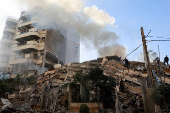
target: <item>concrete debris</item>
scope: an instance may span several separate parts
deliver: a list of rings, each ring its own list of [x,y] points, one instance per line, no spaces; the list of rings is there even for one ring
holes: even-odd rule
[[[147,77],[147,73],[145,68],[145,64],[140,62],[130,62],[130,68],[128,73],[127,69],[123,66],[123,64],[118,56],[108,56],[103,58],[99,58],[96,60],[89,61],[81,63],[69,63],[66,65],[61,66],[60,64],[54,65],[54,69],[50,69],[39,75],[35,75],[35,70],[33,71],[29,71],[26,73],[20,73],[20,74],[23,78],[29,76],[34,75],[38,77],[37,80],[36,85],[27,85],[26,87],[22,86],[18,86],[19,92],[16,92],[13,94],[8,95],[8,99],[9,99],[14,102],[24,102],[23,106],[19,109],[24,110],[34,110],[49,111],[54,112],[54,111],[58,112],[62,112],[62,111],[66,112],[69,110],[70,104],[69,98],[71,98],[70,95],[70,89],[68,84],[71,83],[76,72],[82,69],[83,73],[88,73],[89,69],[98,66],[103,69],[105,75],[111,76],[116,78],[117,79],[115,80],[120,81],[120,79],[124,79],[125,87],[125,92],[123,93],[119,91],[119,85],[117,85],[116,89],[118,93],[118,97],[121,104],[124,109],[128,111],[128,107],[129,109],[131,105],[131,99],[134,94],[137,93],[139,97],[140,105],[140,109],[144,109],[143,105],[143,101],[141,95],[142,91],[141,88],[141,84],[139,81]],[[96,96],[96,91],[92,90],[88,93],[90,93],[90,100],[92,103]],[[168,71],[166,66],[163,66],[163,69],[166,70],[166,73],[170,73],[170,71]],[[152,69],[156,69],[155,65],[152,65]],[[119,84],[118,82],[116,83]]]
[[[12,106],[11,102],[7,99],[1,99],[1,101],[3,104],[2,109],[4,110],[8,108],[12,108]]]
[[[15,98],[15,94],[10,94],[12,95],[8,95],[8,99],[14,99]]]

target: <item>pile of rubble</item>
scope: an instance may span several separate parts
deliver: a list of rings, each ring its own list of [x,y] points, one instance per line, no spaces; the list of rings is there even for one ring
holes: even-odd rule
[[[139,95],[139,99],[141,102],[141,109],[143,109],[143,104],[141,96],[141,86],[139,80],[147,77],[147,73],[144,67],[144,63],[136,62],[130,62],[130,69],[128,73],[128,71],[123,65],[119,57],[115,56],[108,56],[104,58],[99,58],[96,60],[89,61],[81,63],[70,63],[66,65],[60,66],[54,69],[51,69],[39,75],[34,71],[29,72],[21,75],[23,76],[27,75],[27,77],[34,75],[37,79],[37,80],[36,84],[32,85],[23,86],[19,86],[20,91],[18,92],[14,92],[14,94],[10,95],[8,95],[8,99],[13,102],[20,102],[24,105],[19,109],[36,110],[37,110],[67,112],[69,105],[67,105],[68,101],[69,89],[69,85],[66,85],[73,81],[73,78],[77,71],[81,70],[82,68],[83,73],[88,73],[89,69],[92,68],[96,67],[97,65],[102,69],[103,69],[105,75],[111,76],[116,78],[119,82],[120,79],[124,79],[126,88],[127,89],[126,93],[120,93],[119,91],[119,99],[122,104],[123,105],[129,107],[130,105],[130,100],[133,95],[133,93],[138,93],[140,96]],[[44,106],[41,105],[44,104]],[[119,84],[118,82],[117,85]]]

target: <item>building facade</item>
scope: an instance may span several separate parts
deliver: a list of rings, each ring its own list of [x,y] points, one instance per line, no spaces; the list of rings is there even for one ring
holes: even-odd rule
[[[15,36],[17,28],[18,21],[15,19],[11,17],[8,17],[6,21],[6,24],[4,29],[2,38],[0,44],[0,71],[3,72],[1,71],[7,72],[11,71],[12,66],[9,63],[11,57],[14,53],[12,51],[12,47],[14,43]]]
[[[3,51],[4,47],[9,49],[9,54],[5,53],[7,51],[1,52],[1,56],[5,56],[7,57],[1,57],[0,64],[2,70],[1,71],[5,72],[9,72],[10,71],[15,72],[27,70],[33,70],[41,68],[51,68],[56,64],[65,64],[71,61],[72,62],[79,62],[78,58],[75,57],[79,57],[79,53],[77,48],[80,41],[81,40],[73,41],[68,40],[69,35],[66,27],[61,33],[61,29],[46,29],[42,26],[38,25],[41,17],[41,12],[43,9],[39,7],[37,7],[29,11],[25,11],[21,12],[20,18],[17,20],[11,19],[7,19],[6,26],[4,30],[4,35],[1,41],[1,47],[0,49]],[[4,59],[8,62],[3,63]],[[9,41],[4,42],[4,40],[8,40]],[[10,37],[11,40],[7,39]]]

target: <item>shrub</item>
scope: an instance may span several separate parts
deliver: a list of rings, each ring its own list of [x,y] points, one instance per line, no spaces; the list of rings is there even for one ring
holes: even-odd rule
[[[157,87],[155,88],[154,89],[150,97],[151,97],[151,98],[154,102],[157,106],[158,105],[163,109],[168,109],[166,108],[170,109],[170,95],[169,97],[170,93],[170,86],[168,85],[162,84]]]
[[[89,108],[86,104],[83,104],[80,106],[79,113],[90,113]]]

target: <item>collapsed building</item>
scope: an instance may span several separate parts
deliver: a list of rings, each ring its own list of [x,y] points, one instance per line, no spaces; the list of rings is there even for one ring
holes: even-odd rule
[[[80,50],[80,37],[76,30],[66,28],[58,27],[55,29],[48,29],[44,26],[48,26],[48,22],[47,24],[43,26],[39,24],[40,19],[44,9],[40,7],[35,7],[34,9],[27,11],[25,11],[21,12],[20,18],[17,20],[12,18],[8,18],[6,21],[6,25],[4,29],[3,36],[1,42],[1,57],[0,63],[1,71],[4,72],[19,72],[23,70],[34,70],[40,68],[44,69],[45,68],[51,68],[56,64],[62,64],[60,65],[66,64],[70,62],[79,62]],[[76,37],[77,40],[69,40],[73,37]]]
[[[99,58],[96,60],[89,61],[81,63],[70,63],[61,67],[59,67],[55,69],[47,71],[46,72],[39,75],[38,75],[36,89],[34,85],[30,85],[22,86],[19,88],[19,92],[15,92],[14,94],[9,94],[8,97],[11,101],[17,103],[26,102],[26,106],[21,107],[21,110],[25,110],[25,109],[33,111],[37,110],[52,111],[67,111],[78,112],[81,103],[76,102],[75,97],[75,93],[74,91],[69,84],[70,83],[72,82],[76,72],[82,69],[83,73],[87,73],[88,72],[90,68],[95,68],[98,64],[99,68],[103,69],[105,75],[115,77],[118,81],[125,75],[120,75],[121,71],[123,72],[124,67],[122,63],[119,61],[117,61],[117,57],[108,57],[104,58]],[[95,92],[92,88],[90,91],[90,102],[92,103],[86,103],[89,107],[90,105],[90,110],[94,112],[98,112],[98,105],[97,101],[95,101],[97,98],[96,91]],[[131,89],[135,90],[135,88],[137,89],[138,93],[141,93],[140,89],[140,85],[136,85],[137,81],[135,81],[135,77],[134,76],[132,80],[125,77],[125,80],[128,81],[126,87],[127,87],[127,91],[131,92]],[[21,74],[23,76],[27,76],[32,75],[37,76],[34,72],[29,72]],[[100,108],[103,109],[103,106],[101,102],[100,104]],[[44,99],[43,104],[42,103],[42,99]],[[116,83],[119,84],[119,82]]]
[[[22,85],[16,88],[17,90],[12,93],[8,93],[8,98],[12,104],[15,103],[13,108],[18,108],[22,111],[27,110],[31,112],[34,111],[45,111],[52,112],[56,111],[61,112],[78,112],[79,108],[82,103],[78,102],[75,98],[76,93],[74,89],[69,84],[72,82],[77,71],[81,70],[85,73],[88,73],[89,69],[98,66],[103,70],[103,74],[105,75],[114,77],[116,80],[115,95],[113,95],[113,99],[115,99],[115,109],[108,110],[113,113],[113,112],[117,111],[125,113],[131,112],[131,100],[133,95],[138,94],[139,103],[138,108],[141,112],[145,112],[144,106],[143,83],[146,84],[144,81],[148,75],[146,70],[140,68],[134,69],[134,67],[141,67],[145,64],[141,62],[131,62],[131,65],[129,71],[124,67],[120,59],[116,56],[108,56],[103,58],[99,58],[95,60],[83,62],[84,63],[69,63],[66,65],[59,66],[54,69],[49,70],[39,75],[34,71],[29,71],[25,73],[19,73],[22,78],[33,75],[37,78],[36,85],[26,84],[28,85]],[[88,103],[86,103],[90,108],[90,112],[98,112],[99,106],[100,105],[100,109],[104,109],[103,105],[102,103],[98,104],[97,101],[97,92],[91,88],[89,92],[90,94],[90,98]],[[123,78],[125,85],[125,92],[123,93],[119,91],[119,81]],[[170,79],[167,76],[165,79],[165,83],[168,84]],[[148,102],[147,106],[155,105]],[[147,101],[149,101],[149,95],[146,95]],[[152,64],[152,68],[156,68],[156,65]],[[162,66],[165,68],[167,66]],[[16,103],[20,103],[17,105]],[[156,82],[158,81],[153,81]]]

